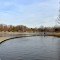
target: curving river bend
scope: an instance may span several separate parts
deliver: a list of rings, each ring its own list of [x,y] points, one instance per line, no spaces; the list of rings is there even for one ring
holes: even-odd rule
[[[46,37],[42,36],[35,36],[33,37],[26,37],[14,39],[12,39],[1,44],[0,47],[0,60],[60,60],[59,56],[60,58],[60,38],[47,36]]]

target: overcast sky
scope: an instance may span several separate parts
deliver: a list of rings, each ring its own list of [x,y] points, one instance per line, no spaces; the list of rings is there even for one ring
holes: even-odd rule
[[[25,25],[29,27],[38,27],[42,25],[45,26],[51,26],[55,25],[55,21],[58,15],[59,4],[59,0],[0,0],[0,24],[5,24],[12,25],[10,24],[15,25]]]

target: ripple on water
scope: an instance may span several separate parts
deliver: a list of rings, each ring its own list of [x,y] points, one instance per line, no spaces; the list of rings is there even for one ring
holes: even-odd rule
[[[59,47],[60,43],[60,38],[52,37],[47,36],[47,37],[40,36],[36,36],[34,37],[27,37],[14,39],[7,41],[0,45],[0,56],[1,60],[59,60],[60,52],[59,54],[60,50],[60,45]]]

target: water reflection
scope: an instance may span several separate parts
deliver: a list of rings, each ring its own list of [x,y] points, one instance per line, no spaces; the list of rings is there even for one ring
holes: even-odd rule
[[[45,36],[47,37],[41,36],[37,36],[33,37],[27,37],[15,39],[7,41],[0,45],[0,56],[1,60],[60,60],[59,58],[60,56],[60,38]]]

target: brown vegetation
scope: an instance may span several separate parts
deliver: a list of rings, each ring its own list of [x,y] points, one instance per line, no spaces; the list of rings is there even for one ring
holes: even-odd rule
[[[21,25],[14,26],[10,25],[8,25],[0,24],[0,32],[4,32],[2,31],[7,32],[5,31],[10,32],[60,32],[60,27],[46,27],[34,28],[29,28],[25,26]]]

